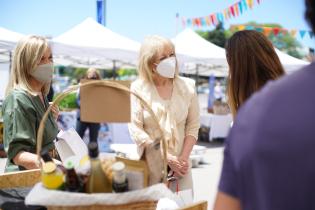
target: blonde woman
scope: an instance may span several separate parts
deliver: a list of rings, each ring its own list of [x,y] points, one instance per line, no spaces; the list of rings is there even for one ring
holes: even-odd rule
[[[48,93],[54,70],[51,49],[45,38],[38,36],[27,36],[19,41],[16,47],[14,54],[9,84],[6,91],[6,97],[3,103],[4,143],[5,148],[8,158],[8,163],[18,165],[20,170],[37,168],[37,157],[34,153],[36,152],[36,138],[40,122],[49,105],[46,95]],[[52,151],[54,147],[53,141],[57,134],[58,129],[55,121],[58,115],[58,111],[55,106],[53,113],[49,115],[44,131],[43,142],[43,148]]]
[[[144,41],[140,49],[139,64],[138,68],[139,78],[131,84],[131,90],[139,94],[150,106],[157,117],[166,138],[168,146],[168,155],[167,160],[170,170],[169,174],[178,179],[179,189],[192,189],[192,180],[189,162],[189,157],[192,149],[197,140],[199,127],[199,110],[198,101],[195,89],[195,84],[193,80],[178,76],[178,66],[174,46],[169,39],[158,36],[149,36]],[[160,134],[157,130],[157,125],[151,116],[135,98],[132,104],[132,120],[129,126],[131,136],[138,146],[139,155],[142,156],[145,149],[151,146],[156,139],[160,138]],[[161,177],[151,177],[150,185],[161,181]],[[163,162],[159,159],[153,163],[157,166]]]

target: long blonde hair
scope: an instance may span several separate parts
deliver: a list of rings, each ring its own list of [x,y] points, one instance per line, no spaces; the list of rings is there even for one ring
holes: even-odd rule
[[[175,57],[176,57],[175,52],[175,47],[172,42],[168,39],[157,35],[152,35],[147,37],[146,37],[141,46],[140,50],[138,68],[139,77],[144,80],[151,83],[153,82],[152,73],[153,66],[155,61],[156,60],[159,53],[163,51],[165,47],[170,47],[174,52]],[[176,66],[175,77],[179,75],[178,66],[177,62],[176,62]]]
[[[34,35],[30,35],[22,38],[17,44],[14,53],[9,83],[6,89],[6,96],[14,89],[18,88],[19,89],[23,89],[33,95],[37,92],[31,87],[30,83],[31,73],[37,66],[45,52],[49,47],[47,40],[43,37]],[[42,91],[46,96],[48,94],[50,86],[50,82],[45,84]]]

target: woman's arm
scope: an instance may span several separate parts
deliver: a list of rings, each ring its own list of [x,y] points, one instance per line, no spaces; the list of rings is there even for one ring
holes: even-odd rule
[[[31,153],[23,151],[20,151],[13,159],[14,164],[21,166],[22,166],[27,169],[34,169],[39,168],[37,164],[37,158],[38,158],[36,154]]]
[[[216,198],[216,199],[213,210],[241,210],[241,205],[239,200],[238,199],[228,195],[222,192],[218,192]]]

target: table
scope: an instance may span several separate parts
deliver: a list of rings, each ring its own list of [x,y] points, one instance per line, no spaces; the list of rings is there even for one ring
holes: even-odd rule
[[[208,113],[202,113],[200,117],[200,124],[203,126],[209,127],[210,128],[209,133],[209,141],[211,141],[215,138],[226,138],[229,132],[233,118],[231,114],[223,115],[219,115]]]

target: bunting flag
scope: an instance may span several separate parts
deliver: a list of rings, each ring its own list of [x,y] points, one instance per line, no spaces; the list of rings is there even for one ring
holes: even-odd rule
[[[251,26],[253,25],[233,25],[235,26],[231,26],[230,30],[233,31],[250,30],[254,30],[258,31],[262,33],[266,36],[270,36],[272,34],[275,36],[280,36],[290,35],[295,38],[296,38],[297,33],[299,34],[302,39],[308,34],[311,39],[314,38],[314,34],[312,31],[306,30],[299,30],[295,29],[289,30],[284,28],[274,27],[253,26]]]
[[[249,9],[247,8],[253,9],[254,5],[254,0],[240,0],[226,8],[220,12],[213,13],[209,15],[202,17],[186,18],[181,18],[187,22],[182,22],[183,29],[187,26],[200,27],[206,27],[212,25],[216,26],[219,22],[223,22],[228,20],[232,18],[233,17],[237,17],[241,15],[246,11]],[[257,0],[256,6],[257,5],[261,4],[262,0]]]

